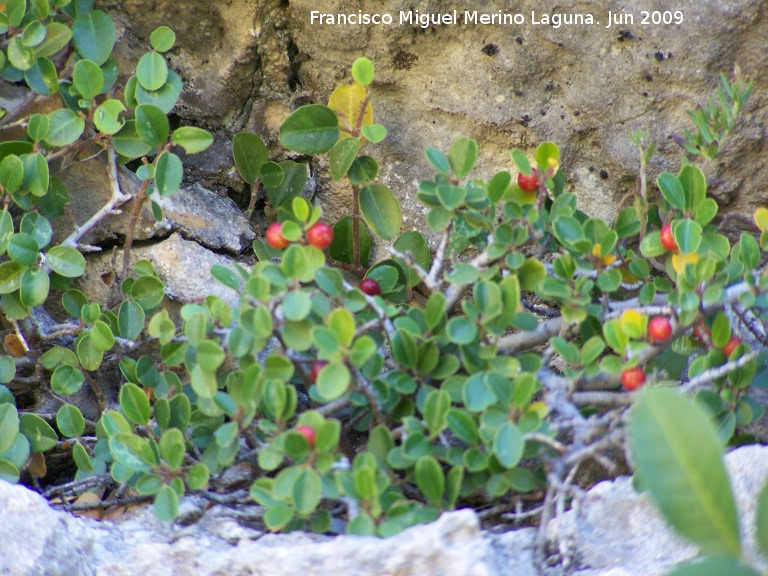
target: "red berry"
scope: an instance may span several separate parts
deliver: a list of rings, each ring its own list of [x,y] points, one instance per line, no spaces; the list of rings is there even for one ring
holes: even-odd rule
[[[305,425],[301,425],[296,427],[295,431],[300,434],[306,438],[310,447],[314,447],[316,439],[316,431],[311,426]]]
[[[331,227],[327,224],[319,221],[307,230],[306,235],[308,242],[313,246],[320,249],[325,249],[330,245],[333,239],[333,232]]]
[[[525,192],[535,192],[539,187],[538,171],[535,169],[533,169],[531,175],[526,175],[520,172],[518,175],[517,181],[520,188]]]
[[[661,243],[667,251],[676,252],[679,248],[672,233],[671,224],[666,224],[661,228],[660,235],[660,239]]]
[[[359,285],[359,289],[364,293],[370,296],[375,296],[381,294],[381,288],[378,282],[370,278],[366,278],[361,281]]]
[[[651,342],[658,343],[665,342],[670,336],[672,332],[672,326],[668,318],[661,316],[656,316],[651,319],[648,326],[648,332]]]
[[[624,388],[629,391],[634,391],[641,387],[644,382],[645,382],[646,376],[643,368],[638,366],[630,369],[624,370],[621,376],[621,383]]]
[[[310,373],[310,379],[312,383],[316,382],[320,372],[329,362],[322,360],[318,360],[313,362]]]
[[[723,346],[722,351],[726,356],[730,356],[736,348],[738,346],[741,344],[741,340],[737,336],[732,336],[727,343]]]
[[[266,231],[265,237],[268,244],[275,249],[284,249],[289,245],[289,241],[283,236],[282,229],[282,223],[278,222],[270,224]]]

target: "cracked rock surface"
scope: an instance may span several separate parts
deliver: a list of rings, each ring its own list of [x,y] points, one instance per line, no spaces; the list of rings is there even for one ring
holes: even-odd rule
[[[301,533],[271,535],[240,524],[218,504],[199,514],[206,502],[188,496],[182,501],[181,518],[197,518],[186,525],[166,525],[156,520],[148,506],[125,514],[115,522],[82,519],[51,509],[41,496],[23,487],[0,482],[0,519],[4,531],[0,543],[0,574],[11,576],[211,576],[256,575],[260,576],[350,574],[365,576],[556,576],[654,576],[662,574],[676,563],[696,556],[695,548],[679,539],[666,525],[646,496],[634,492],[629,477],[599,484],[585,494],[576,507],[547,525],[548,550],[563,550],[563,554],[553,554],[542,571],[533,564],[536,529],[526,528],[498,534],[481,530],[477,515],[469,509],[444,514],[434,523],[413,527],[390,539],[349,536],[334,537]],[[747,559],[762,571],[766,568],[757,555],[752,528],[757,497],[768,474],[768,448],[752,446],[734,450],[725,457],[740,513]]]

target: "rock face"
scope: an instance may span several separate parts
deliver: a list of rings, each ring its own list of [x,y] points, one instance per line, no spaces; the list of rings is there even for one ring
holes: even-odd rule
[[[390,539],[344,536],[335,538],[299,533],[272,536],[239,525],[223,508],[215,505],[190,525],[165,525],[156,520],[148,507],[122,516],[114,523],[81,519],[50,509],[44,499],[23,487],[0,482],[0,518],[3,524],[3,536],[0,540],[0,573],[9,576],[95,575],[124,576],[194,576],[316,574],[354,574],[364,576],[492,576],[510,574],[518,576],[554,576],[568,573],[577,576],[657,576],[696,554],[695,548],[674,536],[644,495],[635,494],[627,477],[600,484],[587,493],[577,508],[548,524],[548,536],[566,544],[567,560],[538,572],[533,563],[534,529],[528,528],[497,535],[481,531],[476,514],[468,509],[445,514],[433,524],[414,527]],[[757,556],[752,527],[757,497],[768,475],[768,448],[753,446],[734,450],[726,459],[741,516],[746,556],[753,565],[764,571],[766,563]],[[189,516],[203,504],[187,497],[182,504],[181,517]]]
[[[463,135],[477,139],[480,149],[479,174],[490,175],[495,169],[512,167],[507,152],[514,146],[530,152],[543,140],[560,144],[567,183],[590,213],[611,221],[616,202],[634,186],[639,157],[628,137],[629,129],[648,128],[660,149],[651,164],[651,176],[662,170],[678,170],[682,150],[667,137],[691,125],[684,111],[702,104],[714,93],[721,71],[730,77],[735,64],[758,87],[766,83],[768,52],[754,49],[768,33],[768,18],[759,0],[733,0],[726,3],[683,1],[668,9],[682,13],[680,25],[642,23],[647,4],[631,0],[589,2],[543,10],[539,2],[526,0],[510,5],[496,0],[473,3],[470,11],[495,15],[501,12],[523,15],[525,24],[464,24],[465,5],[447,5],[436,0],[341,1],[321,6],[309,0],[273,1],[234,0],[226,3],[195,3],[180,13],[172,1],[130,0],[115,7],[129,34],[145,42],[152,28],[163,21],[175,27],[179,41],[170,57],[186,81],[178,113],[188,120],[230,132],[250,129],[271,143],[274,158],[286,154],[275,144],[280,121],[297,105],[310,102],[325,103],[336,84],[350,81],[349,67],[357,56],[367,55],[376,65],[374,106],[376,121],[388,126],[389,136],[383,143],[366,149],[381,161],[380,179],[394,189],[404,206],[404,229],[424,228],[421,207],[415,202],[416,182],[431,175],[423,155],[425,146],[447,149],[452,140]],[[758,191],[768,189],[768,166],[755,160],[765,152],[764,125],[768,112],[765,92],[756,88],[735,133],[724,143],[728,153],[709,169],[712,191],[725,210],[747,213],[763,201]],[[392,14],[393,25],[329,25],[311,21],[312,9],[329,13]],[[348,212],[348,195],[331,183],[326,170],[318,164],[318,197],[333,219]],[[457,8],[459,23],[437,25],[399,24],[399,12],[450,13]],[[558,28],[540,23],[545,13],[592,14],[595,25],[563,24]],[[214,149],[207,153],[219,159],[226,154]],[[607,29],[609,11],[615,18]]]

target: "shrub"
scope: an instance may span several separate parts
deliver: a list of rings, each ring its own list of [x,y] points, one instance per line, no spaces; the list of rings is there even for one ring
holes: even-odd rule
[[[175,519],[180,498],[188,489],[212,497],[208,482],[236,463],[249,463],[254,478],[249,495],[267,509],[263,520],[271,531],[299,528],[330,532],[333,513],[344,519],[347,533],[389,535],[468,503],[517,520],[540,513],[542,524],[565,503],[579,466],[589,458],[613,470],[607,450],[624,442],[623,413],[635,395],[620,390],[622,373],[641,367],[647,387],[669,386],[679,380],[713,411],[724,443],[762,410],[745,392],[764,359],[746,343],[748,333],[762,344],[768,282],[759,260],[768,240],[768,211],[754,214],[760,240],[745,232],[733,246],[714,222],[719,206],[707,196],[706,173],[686,159],[678,173],[662,172],[656,181],[661,195],[647,187],[646,165],[654,150],[641,131],[631,135],[640,150],[640,186],[610,225],[579,211],[575,194],[566,191],[559,149],[553,142],[539,145],[532,163],[520,149],[510,153],[525,188],[505,169],[486,179],[472,174],[479,152],[474,140],[459,137],[447,151],[425,150],[434,177],[420,183],[417,198],[427,209],[426,224],[440,239],[434,254],[420,232],[401,233],[402,213],[394,192],[377,181],[379,165],[373,156],[362,153],[386,137],[386,128],[373,122],[373,64],[363,57],[352,65],[353,84],[338,86],[327,105],[312,104],[296,109],[281,126],[280,143],[304,156],[328,154],[331,176],[353,188],[351,214],[335,223],[327,255],[306,234],[321,222],[322,212],[299,195],[307,179],[306,165],[292,160],[270,162],[264,142],[254,133],[235,134],[232,151],[239,172],[255,194],[263,184],[281,241],[254,241],[255,266],[212,267],[211,275],[240,296],[235,309],[216,296],[185,305],[175,318],[163,307],[164,285],[148,261],[120,271],[121,301],[91,304],[77,289],[63,292],[63,306],[77,321],[72,346],[43,344],[27,354],[62,403],[54,422],[31,413],[19,414],[8,388],[0,388],[0,475],[16,482],[32,456],[65,443],[72,448],[79,481],[109,471],[114,481],[151,500],[160,519]],[[64,107],[17,121],[28,129],[26,139],[0,144],[0,181],[6,202],[0,221],[0,289],[4,314],[15,321],[46,302],[49,285],[60,288],[86,268],[77,243],[96,221],[129,199],[117,187],[117,163],[142,158],[136,171],[142,182],[132,218],[146,200],[174,193],[182,181],[182,164],[171,145],[199,153],[212,142],[209,133],[189,126],[170,131],[167,115],[181,91],[181,82],[161,55],[173,46],[173,32],[162,26],[151,35],[152,51],[141,57],[119,100],[114,96],[114,28],[108,15],[83,2],[46,2],[6,2],[8,57],[1,75],[45,95],[59,90]],[[87,224],[50,250],[50,217],[62,212],[68,200],[60,180],[49,176],[48,162],[79,149],[92,142],[105,148],[114,186],[113,199]],[[678,139],[691,154],[714,158],[750,89],[723,79],[717,101],[693,116],[697,132]],[[87,381],[95,390],[117,360],[120,374],[119,410],[103,407],[98,422],[88,422],[69,398]],[[60,79],[52,57],[71,42],[78,56],[70,77]],[[647,334],[649,316],[668,317],[673,333],[662,341]],[[390,258],[369,266],[371,235],[391,243]],[[0,358],[0,380],[8,384],[16,375],[13,357]],[[522,496],[540,489],[547,494],[540,508],[524,507]],[[659,232],[668,223],[678,250],[669,254]],[[312,407],[298,414],[299,390],[306,390]],[[727,355],[722,350],[737,332],[743,336]],[[158,355],[137,355],[149,343],[157,344]],[[375,281],[380,291],[358,288],[363,279]]]

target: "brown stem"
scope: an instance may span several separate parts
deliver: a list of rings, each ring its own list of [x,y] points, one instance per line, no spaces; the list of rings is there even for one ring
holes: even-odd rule
[[[360,261],[359,228],[359,220],[360,216],[359,209],[359,198],[358,200],[359,188],[357,185],[353,185],[352,212],[352,237],[353,254],[352,258],[354,267],[360,267],[361,265]]]
[[[124,247],[123,256],[122,269],[120,279],[123,280],[128,276],[130,253],[133,241],[135,227],[140,215],[141,208],[147,197],[146,190],[150,181],[148,179],[143,181],[140,189],[136,197],[135,202],[134,209],[130,219]]]
[[[259,189],[260,183],[260,179],[256,178],[251,186],[251,193],[248,208],[246,213],[249,219],[253,212],[257,198],[257,194]]]

